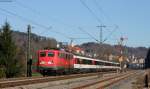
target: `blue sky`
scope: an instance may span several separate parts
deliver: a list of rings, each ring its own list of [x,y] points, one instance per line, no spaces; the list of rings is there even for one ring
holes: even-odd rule
[[[149,47],[150,43],[150,35],[149,37],[150,29],[150,4],[149,6],[150,1],[148,0],[83,0],[94,13],[101,21],[101,23],[96,20],[95,18],[89,11],[80,1],[81,0],[12,0],[12,2],[0,2],[0,25],[3,25],[6,20],[10,23],[14,31],[15,30],[23,32],[26,32],[27,25],[30,24],[33,26],[32,32],[42,36],[51,37],[56,38],[56,40],[66,42],[70,42],[70,38],[69,40],[68,37],[79,38],[89,38],[89,36],[80,30],[79,31],[79,27],[83,29],[89,33],[97,39],[99,39],[99,28],[95,27],[98,25],[103,24],[107,26],[103,31],[103,38],[107,38],[108,35],[113,31],[114,31],[112,35],[108,37],[108,39],[105,43],[113,44],[117,44],[118,40],[122,36],[129,39],[125,41],[125,45],[137,47],[138,46],[144,46]],[[96,40],[90,39],[76,39],[75,41],[74,39],[74,44],[80,44],[86,42],[93,42]],[[112,30],[116,28],[116,24],[119,27],[115,30]],[[55,33],[55,32],[59,32],[60,33]],[[11,12],[11,14],[9,13],[7,12]],[[12,15],[12,13],[14,14],[16,15]]]

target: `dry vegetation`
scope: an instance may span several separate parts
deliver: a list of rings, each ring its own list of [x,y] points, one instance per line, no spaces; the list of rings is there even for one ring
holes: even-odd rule
[[[145,75],[147,74],[148,75],[148,79],[149,83],[148,82],[149,88],[148,89],[150,89],[150,70],[146,70],[145,74],[137,76],[136,79],[136,81],[132,83],[133,85],[133,89],[144,89],[145,84]],[[148,88],[145,88],[146,89]]]

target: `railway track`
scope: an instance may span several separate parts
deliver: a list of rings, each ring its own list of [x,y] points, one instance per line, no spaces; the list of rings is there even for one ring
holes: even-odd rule
[[[120,81],[136,73],[137,72],[129,72],[131,73],[128,72],[126,73],[125,73],[118,75],[113,76],[106,78],[103,79],[98,81],[87,84],[77,87],[73,88],[74,89],[103,89],[114,84],[115,83]]]
[[[0,82],[9,81],[13,81],[26,79],[37,78],[42,78],[44,76],[36,76],[32,77],[25,77],[13,78],[8,78],[0,79]]]
[[[75,74],[69,75],[57,76],[43,77],[38,77],[24,78],[18,79],[20,78],[14,79],[7,79],[3,81],[1,79],[0,84],[0,88],[15,87],[16,86],[25,85],[32,84],[41,83],[55,81],[69,79],[78,78],[82,77],[95,76],[99,74],[100,73],[88,73],[86,74]],[[100,74],[115,73],[113,72],[101,72]]]

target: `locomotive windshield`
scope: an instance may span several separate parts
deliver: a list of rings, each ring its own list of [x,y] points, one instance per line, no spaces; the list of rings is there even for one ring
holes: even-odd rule
[[[54,57],[54,52],[48,52],[48,57]]]
[[[45,57],[46,56],[46,52],[40,52],[40,57]]]

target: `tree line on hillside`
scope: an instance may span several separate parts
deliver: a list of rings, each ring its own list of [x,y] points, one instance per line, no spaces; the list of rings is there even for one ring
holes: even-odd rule
[[[110,59],[108,57],[111,55],[117,56],[121,55],[120,50],[120,49],[119,45],[113,45],[105,44],[99,45],[98,43],[92,42],[86,42],[88,43],[84,43],[80,45],[78,45],[86,51],[84,52],[91,53],[96,53],[97,55],[96,57],[100,59],[106,60]],[[121,54],[130,59],[131,61],[133,55],[135,57],[138,59],[142,58],[146,58],[146,53],[147,55],[148,48],[144,47],[131,47],[123,46],[122,49],[123,53]],[[114,61],[118,60],[119,59],[114,59]]]

